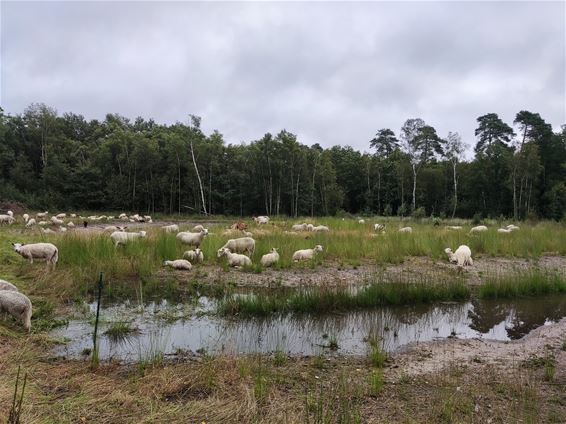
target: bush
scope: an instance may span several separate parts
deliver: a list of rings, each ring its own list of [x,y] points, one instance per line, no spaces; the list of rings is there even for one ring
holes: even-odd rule
[[[408,210],[407,205],[404,203],[402,203],[398,209],[397,214],[397,215],[402,217],[406,215]]]
[[[384,209],[383,212],[383,216],[385,216],[387,217],[392,215],[392,208],[391,204],[387,204]]]
[[[481,224],[482,220],[482,215],[480,212],[473,214],[472,223],[473,225],[477,225]]]
[[[426,213],[424,207],[421,206],[413,211],[412,213],[412,217],[415,219],[421,219],[425,217],[426,215]]]

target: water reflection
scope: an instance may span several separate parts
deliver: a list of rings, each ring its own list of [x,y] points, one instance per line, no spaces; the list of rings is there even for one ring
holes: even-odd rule
[[[319,316],[305,315],[276,316],[266,319],[223,319],[208,315],[201,316],[195,314],[195,304],[172,305],[166,301],[150,303],[142,309],[126,304],[104,309],[102,315],[107,321],[128,318],[139,331],[117,341],[104,336],[100,338],[100,357],[139,360],[158,353],[172,354],[178,349],[197,351],[202,350],[212,353],[239,353],[283,351],[292,354],[317,354],[324,350],[330,339],[338,341],[339,353],[347,355],[365,354],[368,348],[367,337],[378,338],[386,351],[394,351],[410,343],[427,341],[449,337],[507,340],[521,338],[536,327],[556,321],[566,315],[566,296],[553,296],[509,301],[494,300],[397,307],[387,307],[369,310]],[[67,327],[56,330],[53,336],[69,338],[70,342],[57,350],[56,354],[77,357],[85,347],[91,347],[92,324],[84,321],[72,321]],[[203,311],[214,309],[214,303],[209,299],[201,298],[196,310]],[[173,320],[187,310],[191,309],[191,316],[181,319]]]

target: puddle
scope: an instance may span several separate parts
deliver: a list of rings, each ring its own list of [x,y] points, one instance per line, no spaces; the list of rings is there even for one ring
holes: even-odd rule
[[[566,295],[504,301],[500,300],[475,300],[470,302],[381,308],[337,314],[275,316],[270,318],[226,319],[201,313],[214,309],[214,302],[206,297],[199,298],[198,303],[173,305],[165,301],[147,304],[143,309],[127,303],[102,309],[101,316],[103,321],[99,331],[99,354],[101,359],[117,359],[131,361],[146,359],[157,353],[174,354],[178,349],[214,353],[266,353],[280,350],[292,355],[315,355],[328,350],[329,340],[337,340],[339,355],[365,355],[368,350],[367,335],[378,336],[385,351],[392,352],[414,342],[422,342],[449,337],[501,340],[519,339],[537,327],[555,322],[566,316]],[[69,342],[56,348],[55,355],[80,358],[82,350],[92,347],[93,324],[84,320],[75,320],[51,333],[56,338],[67,338]],[[117,341],[104,334],[110,322],[127,319],[138,330]],[[94,313],[97,305],[89,304],[89,310]],[[171,323],[172,317],[188,315]]]

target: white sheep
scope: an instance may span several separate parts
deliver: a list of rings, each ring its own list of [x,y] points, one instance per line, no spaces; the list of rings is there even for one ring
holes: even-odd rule
[[[49,228],[46,229],[42,228],[41,227],[41,232],[44,234],[55,234],[57,233]]]
[[[14,251],[19,254],[23,257],[30,260],[30,263],[33,264],[33,259],[45,259],[49,267],[50,263],[54,268],[58,260],[58,249],[54,244],[50,243],[36,243],[30,244],[12,243]]]
[[[483,225],[479,225],[481,226],[476,226],[471,228],[470,233],[475,233],[484,232],[488,230],[487,226]]]
[[[208,234],[208,230],[204,229],[203,231],[197,233],[185,232],[179,232],[176,236],[177,239],[181,241],[181,243],[185,244],[199,248],[204,238]]]
[[[67,232],[67,228],[63,226],[62,225],[59,229],[60,232]]]
[[[174,232],[179,232],[179,226],[176,224],[172,224],[170,225],[163,226],[161,227],[165,232],[169,233]]]
[[[56,218],[58,217],[53,216],[51,219],[52,224],[59,226],[64,224],[64,221],[60,219]]]
[[[75,225],[71,220],[67,225],[68,227],[73,228],[75,227]]]
[[[205,227],[199,224],[200,225],[195,225],[192,230],[194,232],[200,232],[205,230]]]
[[[329,227],[322,225],[318,225],[320,226],[313,226],[312,230],[309,231],[318,232],[327,232],[329,231]]]
[[[152,217],[148,215],[146,215],[143,217],[145,221],[149,222],[152,221]]]
[[[54,216],[57,217],[55,218],[61,219],[65,218],[67,216],[66,213],[60,213]]]
[[[511,224],[506,227],[506,228],[512,231],[518,230],[521,228],[515,225]]]
[[[226,256],[230,267],[236,267],[251,266],[252,264],[250,258],[244,255],[236,253],[232,253],[229,248],[221,248],[218,253],[218,257]]]
[[[308,224],[307,225],[306,230],[308,231],[312,231],[311,232],[314,230],[314,225],[310,223]]]
[[[195,250],[184,251],[183,258],[193,262],[203,262],[204,258],[203,252],[200,248],[196,248]]]
[[[292,231],[306,231],[307,229],[307,224],[305,223],[301,223],[303,224],[296,224],[292,225]]]
[[[49,213],[48,211],[44,211],[46,212],[38,213],[37,212],[36,217],[39,218],[45,218]]]
[[[122,231],[114,231],[110,236],[116,248],[121,244],[124,245],[131,241],[137,240],[137,239],[146,237],[146,232],[144,231],[127,233]]]
[[[38,224],[40,226],[44,226],[49,225],[49,222],[45,221],[39,221]]]
[[[29,219],[29,215],[26,213],[27,214],[23,214],[23,216],[24,222],[25,222],[27,223]]]
[[[257,216],[259,217],[255,217],[254,220],[257,223],[255,224],[261,225],[268,224],[270,219],[268,216]]]
[[[36,220],[33,218],[29,219],[26,223],[25,226],[29,228],[30,227],[36,224]]]
[[[78,216],[74,213],[73,213],[71,214],[70,215],[71,218],[75,218]]]
[[[32,305],[28,297],[18,291],[6,290],[2,290],[0,293],[0,312],[6,312],[18,320],[21,321],[25,329],[30,333],[31,327]]]
[[[504,228],[500,228],[497,230],[497,234],[498,233],[502,234],[500,233],[507,234],[512,232],[512,230],[510,229]]]
[[[189,272],[192,268],[192,264],[187,260],[183,259],[178,259],[176,260],[171,260],[173,261],[168,260],[164,261],[164,266],[168,266],[173,268],[177,270],[189,270]]]
[[[276,248],[272,248],[270,252],[270,253],[263,255],[261,259],[261,265],[265,267],[269,267],[278,262],[280,258],[279,253],[278,253]]]
[[[7,211],[7,215],[8,215],[13,217],[14,213],[13,215],[13,211],[9,210]]]
[[[306,260],[311,260],[314,258],[315,254],[323,251],[323,247],[320,245],[316,245],[315,247],[311,249],[307,249],[299,250],[294,252],[292,258],[294,262],[296,262]]]
[[[9,281],[1,280],[0,278],[0,290],[18,291],[18,288],[14,285],[13,284],[8,282]]]
[[[386,227],[384,224],[380,224],[376,223],[374,225],[374,231],[385,231]]]
[[[403,227],[398,230],[399,233],[412,233],[413,230],[412,227]]]
[[[454,253],[450,248],[445,248],[445,252],[448,256],[450,263],[457,263],[458,267],[468,266],[466,265],[473,266],[473,260],[471,256],[471,251],[469,247],[465,245],[461,245]]]
[[[222,249],[228,249],[232,252],[237,253],[248,253],[251,257],[255,250],[255,240],[250,237],[241,237],[243,238],[230,239],[219,249],[217,254],[220,258]]]
[[[454,230],[457,231],[462,229],[464,227],[460,226],[446,226],[446,229],[450,230]]]
[[[107,226],[102,230],[105,232],[113,232],[117,231],[121,232],[125,232],[125,231],[127,227],[125,226],[119,226],[109,225],[111,226]]]
[[[365,224],[365,220],[363,219],[359,219],[358,222],[360,224]]]
[[[13,216],[6,214],[1,214],[0,217],[0,224],[2,224],[6,223],[9,225],[14,224],[12,223],[16,220],[13,217]]]
[[[121,218],[127,217],[127,214],[123,213],[122,213],[118,216],[121,220]]]

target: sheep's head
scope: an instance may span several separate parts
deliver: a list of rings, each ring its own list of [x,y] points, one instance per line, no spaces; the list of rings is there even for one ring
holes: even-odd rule
[[[199,254],[200,256],[201,250],[200,248],[196,248],[195,250],[195,254],[198,256]]]
[[[14,251],[19,253],[21,249],[21,247],[25,244],[17,243],[12,243],[13,247],[13,249]]]
[[[231,251],[227,248],[220,248],[217,252],[217,257],[219,258],[228,254]]]
[[[271,253],[277,253],[277,248],[273,247],[271,250]]]
[[[208,235],[209,232],[208,229],[205,228],[203,229],[199,232],[204,233],[204,236]]]
[[[316,252],[322,252],[323,250],[323,246],[319,245],[316,245],[313,250]]]
[[[452,251],[451,248],[445,248],[444,250],[446,254],[450,255],[454,253]]]

